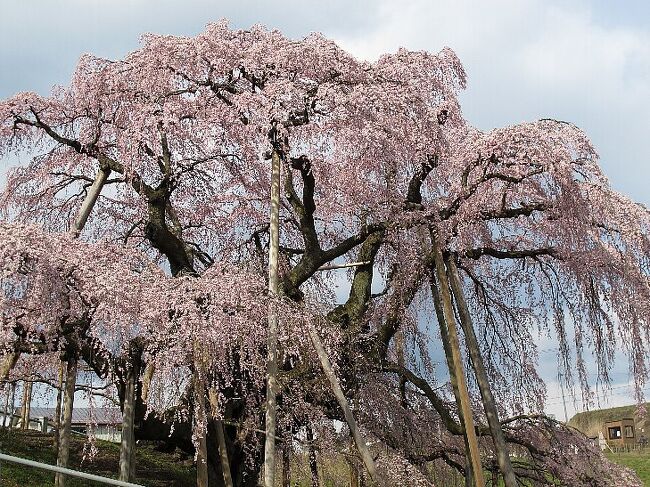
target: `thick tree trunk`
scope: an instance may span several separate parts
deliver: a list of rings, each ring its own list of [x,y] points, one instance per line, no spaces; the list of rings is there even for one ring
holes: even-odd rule
[[[373,459],[366,444],[359,430],[346,398],[341,388],[338,380],[318,334],[310,323],[308,327],[309,334],[324,371],[329,381],[336,399],[344,413],[347,424],[356,444],[358,450],[366,468],[372,479],[376,482],[380,482]]]
[[[316,453],[314,446],[314,438],[313,431],[310,425],[307,425],[306,430],[306,437],[308,445],[308,454],[309,464],[311,476],[311,487],[320,487],[317,458]]]
[[[54,417],[54,425],[53,423],[55,434],[53,435],[54,441],[53,443],[55,452],[58,452],[59,444],[59,433],[61,425],[61,413],[63,392],[64,382],[64,362],[60,360],[59,367],[59,372],[57,392],[57,397],[55,410]]]
[[[279,217],[280,195],[280,154],[275,147],[272,154],[271,197],[271,205],[269,239],[269,288],[271,300],[269,314],[269,324],[267,344],[268,361],[267,370],[266,411],[264,460],[264,487],[274,487],[276,456],[275,437],[276,431],[277,397],[277,369],[278,313],[273,299],[277,297],[279,288],[278,260],[279,246]]]
[[[68,467],[72,416],[74,401],[74,396],[76,384],[77,368],[77,358],[70,355],[67,360],[66,373],[66,381],[64,403],[64,410],[63,421],[59,432],[60,436],[59,443],[59,448],[57,460],[57,465],[63,467]],[[55,487],[65,487],[65,474],[57,473],[55,479]]]
[[[508,450],[499,419],[496,405],[491,390],[488,377],[482,357],[469,310],[464,294],[457,267],[453,257],[447,257],[445,260],[460,319],[471,361],[475,372],[491,434],[495,447],[497,459],[506,487],[517,487],[517,482],[510,459]]]
[[[122,433],[119,465],[120,469],[119,476],[119,480],[127,482],[133,481],[135,477],[135,467],[134,463],[135,453],[135,441],[134,428],[135,414],[137,370],[132,366],[128,372],[125,383],[122,413]]]
[[[462,359],[453,308],[453,304],[443,258],[441,251],[434,240],[434,256],[436,276],[438,281],[443,313],[446,323],[454,370],[456,377],[461,402],[460,406],[462,411],[472,467],[476,487],[484,487],[485,483],[481,464],[480,455],[468,390],[462,364]]]
[[[240,430],[234,425],[244,421],[243,412],[243,407],[235,406],[231,404],[225,406],[225,416],[231,424],[224,424],[224,430],[233,487],[259,487],[258,480],[263,460],[261,445],[257,452],[251,452],[241,440],[239,436]],[[154,414],[150,414],[144,419],[146,408],[139,397],[136,418],[136,438],[141,440],[156,441],[166,444],[168,451],[173,451],[176,447],[189,454],[194,454],[195,450],[192,441],[192,421],[178,421],[171,410],[163,419]],[[208,474],[210,487],[225,487],[221,458],[214,419],[209,418],[208,423],[207,449],[208,453]],[[263,424],[263,417],[258,420]]]

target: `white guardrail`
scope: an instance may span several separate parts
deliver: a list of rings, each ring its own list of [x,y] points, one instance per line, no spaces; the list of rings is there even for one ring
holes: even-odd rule
[[[141,485],[113,479],[99,476],[70,469],[37,462],[30,460],[12,456],[0,453],[0,462],[5,461],[24,465],[36,468],[65,474],[74,477],[90,480],[104,484],[125,487],[145,487]],[[0,480],[2,479],[1,470],[0,468]]]

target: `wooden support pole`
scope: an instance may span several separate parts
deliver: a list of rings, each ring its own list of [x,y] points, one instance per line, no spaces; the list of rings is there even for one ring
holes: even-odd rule
[[[318,470],[318,466],[316,452],[314,445],[314,438],[313,431],[309,423],[306,428],[306,437],[308,449],[308,454],[309,464],[311,476],[311,487],[320,487],[320,482]]]
[[[23,429],[27,430],[29,429],[31,413],[31,404],[32,398],[33,382],[29,379],[26,384],[27,388],[25,399],[25,404],[23,421],[23,425],[24,425]]]
[[[64,413],[63,420],[58,432],[59,436],[59,446],[57,456],[57,465],[63,467],[67,467],[68,463],[71,429],[71,424],[74,401],[78,360],[75,354],[68,353],[66,368],[66,381],[64,399]],[[105,183],[111,171],[106,168],[100,168],[90,189],[81,207],[73,226],[73,233],[77,237],[83,229]],[[65,487],[65,474],[57,473],[55,480],[55,487]]]
[[[444,263],[442,252],[435,240],[432,240],[436,275],[439,286],[439,291],[442,304],[442,309],[448,332],[454,371],[458,385],[460,401],[460,407],[462,412],[469,450],[469,457],[472,467],[476,487],[485,487],[485,482],[481,464],[480,455],[468,390],[462,363],[462,358],[450,290]]]
[[[195,418],[195,428],[201,428],[202,430],[198,437],[199,443],[197,451],[196,465],[197,473],[197,487],[208,487],[207,440],[207,419],[205,403],[205,382],[203,376],[203,371],[195,367],[194,374],[194,382],[195,408],[194,412]]]
[[[491,434],[495,447],[497,459],[501,473],[503,474],[505,487],[517,487],[517,482],[510,459],[508,450],[498,414],[497,407],[490,386],[488,377],[478,343],[473,324],[456,264],[454,258],[450,256],[445,258],[449,278],[457,306],[459,316],[473,368],[476,376]]]
[[[11,386],[10,412],[9,419],[9,431],[10,433],[13,428],[14,415],[15,405],[16,381],[12,381]]]
[[[59,449],[57,459],[57,466],[64,467],[68,466],[70,442],[72,417],[77,370],[77,358],[70,354],[67,358],[65,396],[63,421],[59,433],[60,437],[59,442]],[[57,473],[55,479],[55,487],[65,487],[65,474]]]
[[[471,487],[473,480],[472,464],[469,460],[469,456],[470,448],[466,432],[465,423],[462,410],[460,406],[461,402],[460,391],[457,378],[455,372],[454,359],[452,353],[446,321],[442,309],[442,301],[436,280],[434,274],[430,278],[430,285],[432,296],[439,325],[442,343],[449,372],[452,389],[456,403],[459,409],[458,412],[460,423],[463,430],[463,437],[466,451],[465,474],[466,485]]]
[[[136,384],[138,374],[135,365],[131,364],[126,377],[124,394],[122,431],[119,462],[119,480],[127,482],[134,480],[134,471],[135,469],[133,464],[135,445],[134,426],[136,398]]]
[[[276,459],[276,451],[275,441],[277,409],[277,373],[278,367],[277,360],[278,330],[279,322],[276,299],[279,291],[278,258],[279,246],[279,217],[280,195],[280,173],[281,165],[280,154],[275,147],[272,153],[271,196],[269,259],[269,290],[271,298],[268,321],[269,325],[267,341],[268,356],[267,363],[266,416],[265,428],[264,473],[264,487],[274,487]]]
[[[282,487],[291,487],[291,479],[290,456],[290,445],[284,444],[282,450]]]
[[[61,415],[63,395],[65,366],[63,361],[59,361],[59,372],[58,377],[57,396],[53,424],[55,433],[53,436],[54,438],[53,443],[54,447],[54,451],[57,452],[59,445],[59,432],[61,424]]]
[[[356,267],[364,266],[370,264],[370,261],[365,261],[363,262],[357,262],[341,264],[336,264],[324,265],[318,268],[317,271],[322,271],[340,269]]]
[[[10,388],[13,387],[13,382],[11,387],[6,387],[5,390],[5,403],[3,411],[3,421],[2,425],[3,429],[6,426],[8,417],[9,417],[9,406],[10,392]],[[12,412],[13,414],[13,409]],[[9,425],[11,424],[10,422]]]
[[[28,383],[25,379],[23,382],[22,395],[21,404],[20,417],[19,422],[20,420],[20,430],[26,430],[25,423],[26,407],[27,401],[28,387]]]
[[[111,170],[107,168],[100,168],[84,200],[74,223],[74,232],[77,236],[82,231],[93,208],[105,183],[111,172]]]
[[[346,398],[343,392],[323,345],[317,332],[310,322],[308,329],[310,337],[318,356],[319,360],[339,405],[343,411],[347,423],[363,462],[373,481],[377,483],[381,484],[374,462],[366,443],[359,430]]]
[[[218,417],[218,397],[216,389],[211,387],[208,393],[210,406],[212,411],[212,415],[215,423],[220,460],[223,474],[225,487],[233,487],[233,482],[231,472],[224,426],[224,421]]]

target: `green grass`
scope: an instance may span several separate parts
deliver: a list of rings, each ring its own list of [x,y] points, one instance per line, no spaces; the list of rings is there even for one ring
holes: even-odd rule
[[[136,482],[149,487],[181,487],[195,484],[196,475],[191,458],[184,458],[176,454],[163,453],[156,450],[154,444],[138,444],[136,456]],[[24,458],[52,465],[56,464],[56,456],[52,447],[52,435],[38,432],[0,429],[0,452],[6,454]],[[112,443],[98,440],[96,444],[98,451],[97,455],[91,460],[82,461],[85,437],[74,435],[72,441],[70,452],[70,468],[106,477],[116,478],[119,466],[119,445]],[[54,474],[42,470],[3,461],[0,467],[0,484],[4,487],[39,487],[54,486]],[[71,487],[93,486],[101,484],[81,479],[70,479],[65,483]]]
[[[650,449],[642,451],[623,452],[617,453],[606,452],[607,458],[616,463],[633,469],[646,486],[650,487]]]

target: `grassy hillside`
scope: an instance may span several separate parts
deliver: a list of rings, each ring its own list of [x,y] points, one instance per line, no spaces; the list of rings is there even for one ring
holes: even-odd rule
[[[621,452],[618,453],[604,452],[608,459],[614,462],[628,467],[634,470],[642,481],[643,481],[645,486],[650,487],[650,449],[646,449],[643,451]]]
[[[156,451],[153,444],[138,445],[136,461],[137,477],[135,482],[152,487],[184,487],[195,483],[195,471],[192,460],[175,454],[167,454]],[[0,452],[6,454],[29,459],[52,465],[56,464],[56,456],[52,447],[52,435],[38,432],[0,429]],[[93,460],[82,461],[85,437],[74,435],[70,453],[70,468],[102,476],[117,478],[119,459],[119,445],[103,441],[97,441],[98,452]],[[39,487],[54,486],[54,474],[49,472],[3,461],[0,467],[0,484],[4,487]],[[65,484],[73,487],[103,485],[81,479],[71,479]]]
[[[195,470],[192,459],[176,454],[163,453],[156,450],[154,444],[139,444],[137,452],[137,482],[148,487],[183,487],[195,485]],[[56,464],[56,459],[52,446],[52,436],[33,431],[12,430],[10,434],[6,429],[0,429],[0,452],[50,464]],[[98,475],[116,478],[119,460],[119,445],[102,441],[97,442],[98,452],[92,462],[88,461],[82,462],[84,437],[74,436],[71,450],[71,468]],[[2,461],[0,468],[0,485],[4,487],[46,487],[53,486],[54,475],[48,472]],[[346,462],[339,458],[320,457],[319,465],[321,484],[325,487],[349,486],[349,468]],[[615,453],[607,453],[608,458],[615,462],[629,467],[635,470],[646,486],[650,487],[650,447],[643,452]],[[292,485],[298,487],[307,487],[311,485],[308,463],[305,455],[294,455],[292,461]],[[462,478],[456,473],[444,469],[436,473],[431,472],[438,486],[455,486],[464,485]],[[78,479],[71,479],[66,483],[71,487],[91,487],[100,484]]]
[[[637,408],[636,404],[633,405],[582,412],[577,414],[570,419],[568,424],[574,427],[590,437],[596,437],[605,422],[619,420],[623,418],[635,418],[635,428],[638,437],[641,433],[641,428],[646,429],[646,420],[642,418],[637,417],[635,413]],[[645,432],[647,437],[650,431]],[[646,407],[650,406],[647,402]]]
[[[191,457],[157,451],[153,443],[139,443],[137,450],[136,482],[147,487],[186,487],[196,485],[196,471]],[[0,453],[11,455],[53,465],[56,465],[56,456],[52,447],[52,435],[29,430],[28,431],[0,429]],[[119,444],[102,441],[97,441],[98,452],[92,461],[82,461],[85,437],[75,435],[72,440],[70,468],[102,476],[116,478],[119,467]],[[0,487],[48,487],[54,485],[54,474],[49,472],[3,461],[0,465]],[[349,467],[342,458],[320,457],[319,474],[322,487],[332,487],[347,486],[349,481]],[[306,455],[294,454],[292,458],[291,473],[293,487],[307,487],[311,485],[309,468]],[[72,487],[90,487],[101,484],[80,479],[69,479],[65,485]],[[278,486],[282,482],[278,475]]]

